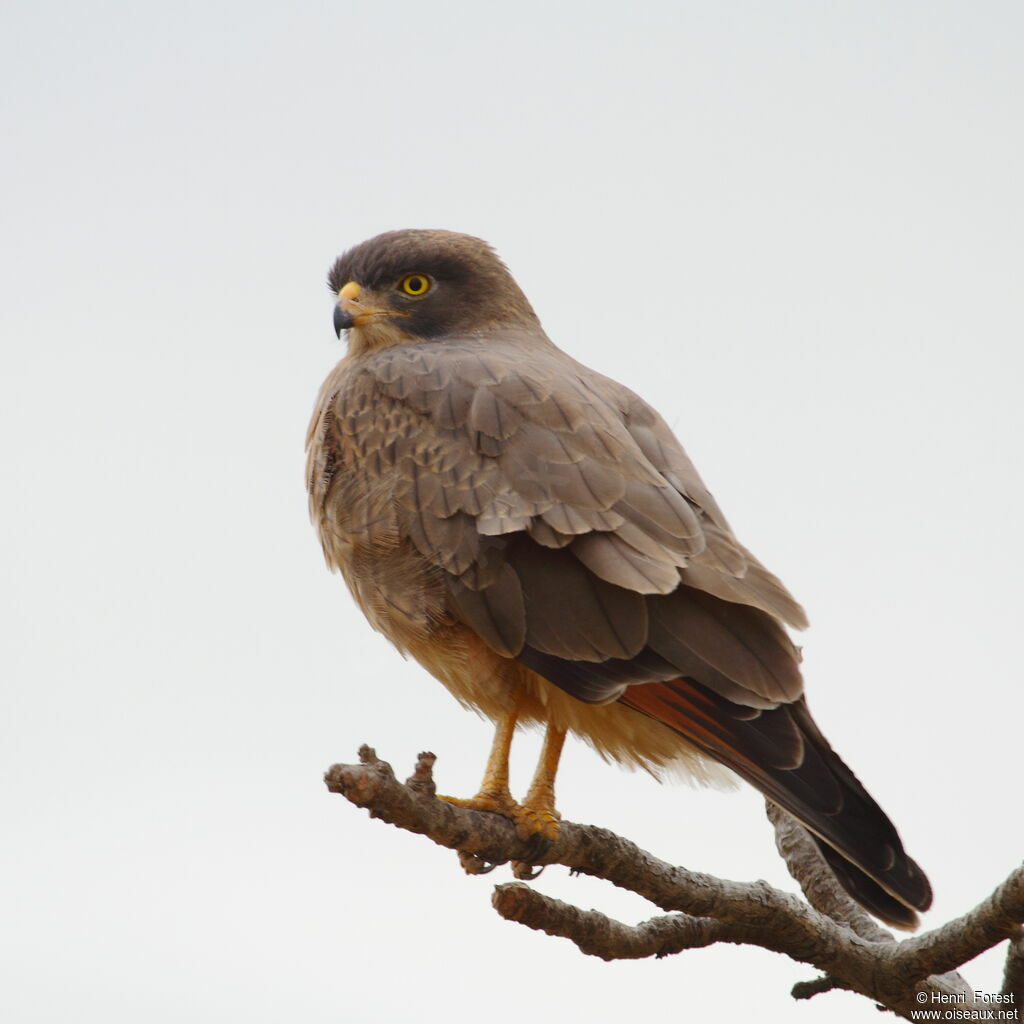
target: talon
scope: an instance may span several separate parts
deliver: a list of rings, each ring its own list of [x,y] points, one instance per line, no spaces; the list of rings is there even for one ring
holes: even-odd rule
[[[463,851],[458,851],[458,858],[461,865],[466,874],[473,875],[482,875],[487,874],[494,870],[499,864],[498,862],[490,863],[477,855]]]
[[[526,846],[524,858],[522,863],[534,864],[545,856],[553,844],[552,840],[540,833],[535,833],[526,840]]]
[[[513,874],[516,879],[524,881],[530,881],[539,877],[544,871],[545,865],[541,865],[535,870],[533,865],[525,861],[512,861],[511,864]]]
[[[514,863],[522,866],[524,873],[519,873],[514,866],[515,877],[525,880],[537,877],[541,871],[532,874],[528,873],[533,866],[548,853],[558,836],[560,827],[560,814],[552,807],[543,806],[537,807],[524,805],[519,807],[514,819],[518,837],[526,843],[526,849],[523,859]]]

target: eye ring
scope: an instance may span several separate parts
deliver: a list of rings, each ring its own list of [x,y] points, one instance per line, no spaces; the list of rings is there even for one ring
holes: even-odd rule
[[[416,273],[405,276],[399,283],[399,288],[407,295],[414,297],[420,297],[426,294],[432,286],[431,279],[424,274]]]

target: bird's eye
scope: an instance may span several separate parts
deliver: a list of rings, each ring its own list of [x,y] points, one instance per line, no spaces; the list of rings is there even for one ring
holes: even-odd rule
[[[416,297],[424,295],[430,289],[431,285],[429,278],[422,274],[412,274],[403,278],[400,283],[400,288],[405,294]]]

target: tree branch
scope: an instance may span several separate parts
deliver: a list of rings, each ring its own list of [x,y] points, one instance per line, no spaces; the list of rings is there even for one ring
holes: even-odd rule
[[[893,934],[882,927],[843,890],[828,867],[817,845],[799,823],[775,803],[766,798],[765,802],[767,815],[775,830],[776,847],[786,864],[790,875],[797,881],[809,902],[817,910],[841,924],[845,924],[858,935],[870,942],[895,942]]]
[[[896,940],[891,932],[883,928],[846,893],[828,867],[817,845],[806,830],[791,816],[771,801],[765,799],[767,815],[775,829],[777,849],[784,860],[791,875],[799,883],[810,904],[827,916],[849,928],[868,941],[895,944]],[[932,982],[947,994],[973,994],[970,985],[957,973],[948,973]],[[827,977],[794,986],[793,998],[807,998],[839,986]],[[916,977],[905,983],[910,988]],[[926,971],[919,978],[927,977],[930,972]],[[826,980],[832,983],[825,988]],[[967,957],[957,963],[966,962]]]
[[[896,968],[910,981],[950,970],[964,963],[1007,938],[1017,938],[1020,930],[1020,922],[1024,920],[1024,869],[1018,868],[988,897],[972,911],[930,932],[904,940],[894,958]]]
[[[793,998],[797,1000],[808,1000],[817,995],[836,990],[846,990],[847,986],[837,979],[825,975],[809,981],[796,983],[791,991]]]
[[[1024,928],[1018,930],[1017,936],[1008,943],[1007,957],[1004,972],[1004,979],[1001,994],[1012,996],[1020,1016],[1024,1002]]]
[[[554,936],[569,938],[582,952],[607,960],[663,957],[688,949],[705,947],[721,941],[742,944],[756,942],[756,932],[743,926],[679,913],[653,918],[636,926],[631,926],[610,918],[596,910],[586,911],[542,894],[521,881],[497,885],[492,896],[492,904],[500,916]]]
[[[539,857],[534,844],[518,838],[513,823],[497,815],[470,810],[436,799],[432,777],[433,754],[421,753],[413,776],[403,785],[370,747],[362,747],[359,765],[335,765],[324,775],[328,788],[384,821],[459,852],[462,865],[473,874],[508,861],[563,865],[637,893],[671,914],[631,926],[542,895],[519,882],[496,887],[492,902],[503,917],[572,941],[585,953],[608,959],[660,956],[718,942],[753,944],[819,968],[827,977],[798,986],[804,998],[831,988],[849,988],[902,1015],[932,1004],[932,997],[956,995],[960,1007],[992,1008],[978,1000],[960,976],[939,976],[1005,939],[1014,939],[1007,963],[1005,990],[1013,994],[1022,974],[1021,923],[1024,919],[1024,869],[1018,869],[977,909],[927,934],[897,943],[838,888],[806,833],[782,811],[769,806],[779,849],[812,905],[761,882],[733,882],[670,865],[608,830],[563,821],[558,836]]]

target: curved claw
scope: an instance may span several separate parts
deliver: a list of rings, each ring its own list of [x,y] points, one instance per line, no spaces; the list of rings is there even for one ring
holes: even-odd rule
[[[470,875],[484,875],[489,873],[499,866],[500,862],[490,863],[474,854],[463,851],[458,851],[458,857],[460,864],[465,872]]]
[[[530,881],[536,879],[543,873],[546,865],[542,865],[534,869],[535,866],[526,861],[511,861],[513,875],[517,880]]]
[[[535,832],[526,838],[526,852],[522,862],[534,864],[546,854],[551,848],[553,844],[553,838],[541,832]]]

